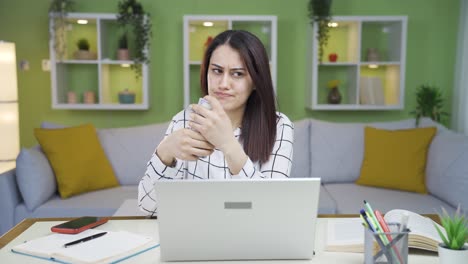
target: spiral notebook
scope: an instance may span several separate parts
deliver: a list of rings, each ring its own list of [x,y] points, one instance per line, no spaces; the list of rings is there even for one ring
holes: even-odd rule
[[[90,229],[75,235],[63,234],[55,233],[47,236],[27,241],[12,248],[11,252],[62,263],[116,263],[134,256],[159,246],[159,244],[151,237],[123,231],[108,231],[104,236],[65,248],[64,244],[92,235],[103,232],[102,230]]]

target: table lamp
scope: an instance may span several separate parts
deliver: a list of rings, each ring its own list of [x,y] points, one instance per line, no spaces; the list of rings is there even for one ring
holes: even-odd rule
[[[16,167],[16,158],[19,152],[19,135],[17,81],[16,61],[15,48],[15,43],[0,41],[0,173]]]

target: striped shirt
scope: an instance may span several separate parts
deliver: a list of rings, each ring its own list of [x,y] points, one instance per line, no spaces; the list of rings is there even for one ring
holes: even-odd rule
[[[273,178],[285,178],[289,177],[291,169],[293,153],[293,148],[294,126],[287,116],[281,113],[277,112],[277,128],[276,139],[269,160],[260,166],[258,162],[252,162],[249,157],[240,172],[235,175],[231,174],[223,153],[219,150],[215,149],[211,155],[205,157],[201,157],[194,161],[185,161],[176,159],[176,165],[173,167],[166,166],[154,152],[147,165],[146,172],[139,184],[138,204],[141,210],[152,216],[157,215],[157,202],[154,188],[154,184],[159,180],[185,179],[185,178],[198,180],[213,179],[224,179]],[[188,127],[188,120],[189,113],[186,109],[174,116],[167,130],[166,137],[176,130]],[[239,140],[241,131],[240,127],[233,131],[235,137]]]

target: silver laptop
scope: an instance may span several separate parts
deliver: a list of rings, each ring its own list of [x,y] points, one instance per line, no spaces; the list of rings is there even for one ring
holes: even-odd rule
[[[315,230],[320,186],[320,178],[297,178],[293,179],[237,180],[184,180],[160,181],[155,184],[157,198],[159,203],[158,210],[158,217],[161,257],[162,261],[228,260],[281,259],[311,259],[314,253]]]

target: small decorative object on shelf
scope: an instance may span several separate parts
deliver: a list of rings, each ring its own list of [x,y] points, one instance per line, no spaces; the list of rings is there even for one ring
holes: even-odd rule
[[[380,59],[380,55],[377,49],[375,48],[368,48],[367,51],[367,56],[366,60],[369,61],[379,61]]]
[[[118,60],[129,60],[130,56],[129,55],[128,43],[127,34],[125,31],[119,39],[119,48],[117,54],[117,56]]]
[[[72,91],[69,91],[67,94],[67,103],[71,104],[75,104],[77,103],[77,99],[76,92]]]
[[[329,36],[329,27],[328,25],[331,20],[331,16],[330,9],[331,11],[332,0],[309,0],[308,7],[309,13],[308,15],[311,20],[311,23],[317,22],[318,27],[317,34],[317,38],[319,46],[318,58],[320,63],[322,62],[323,50],[327,44]]]
[[[328,56],[330,62],[336,62],[338,58],[338,55],[335,53],[330,53]]]
[[[327,97],[329,105],[330,104],[340,104],[341,102],[342,97],[340,92],[338,89],[339,84],[339,80],[332,80],[328,82],[328,87],[330,90]]]
[[[83,38],[81,39],[79,39],[76,44],[77,44],[78,49],[74,54],[75,59],[88,60],[96,59],[96,54],[95,54],[90,51],[89,50],[90,45],[87,39]]]
[[[140,3],[136,0],[121,0],[118,4],[118,12],[117,21],[121,27],[127,30],[131,30],[135,36],[134,40],[135,42],[132,47],[135,51],[133,59],[134,63],[131,67],[135,70],[137,77],[141,76],[142,64],[147,64],[151,61],[147,53],[150,43],[150,39],[152,35],[150,14],[145,11]]]
[[[204,49],[205,49],[210,45],[213,40],[213,37],[212,36],[208,36],[204,44]]]
[[[95,93],[92,91],[87,91],[85,92],[84,92],[83,96],[84,100],[83,100],[85,104],[95,104]]]
[[[422,85],[417,89],[416,94],[416,109],[410,113],[414,114],[416,119],[416,128],[419,124],[419,119],[422,117],[429,117],[433,120],[437,122],[441,122],[442,116],[448,116],[449,114],[443,111],[444,101],[442,94],[438,88],[434,86]]]
[[[135,93],[126,89],[118,93],[118,95],[119,103],[124,104],[134,104],[135,102]]]
[[[439,235],[443,242],[439,244],[438,249],[439,259],[441,264],[460,264],[465,263],[468,259],[468,248],[465,243],[468,242],[468,220],[464,214],[462,213],[460,205],[459,205],[454,215],[450,216],[444,208],[442,208],[442,214],[439,215],[444,231],[443,231],[436,225],[434,225]]]

